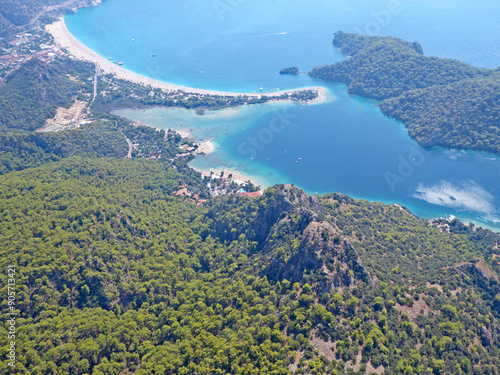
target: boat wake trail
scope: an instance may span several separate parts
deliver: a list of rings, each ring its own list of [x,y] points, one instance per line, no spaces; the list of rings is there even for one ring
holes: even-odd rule
[[[258,37],[273,36],[282,35],[286,35],[289,33],[287,32],[279,32],[277,33],[273,33],[261,34],[250,36],[251,37]]]

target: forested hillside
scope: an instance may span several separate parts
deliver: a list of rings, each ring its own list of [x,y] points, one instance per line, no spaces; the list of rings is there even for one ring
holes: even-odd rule
[[[382,38],[375,36],[368,36],[338,31],[335,36],[333,44],[339,48],[340,52],[350,56],[354,55],[373,44],[381,40]],[[420,44],[416,42],[412,43],[399,38],[385,38],[384,39],[393,41],[405,49],[412,50],[418,54],[423,55],[423,50]]]
[[[42,127],[47,119],[54,116],[58,107],[69,107],[77,97],[85,98],[82,94],[93,92],[93,86],[89,80],[94,74],[94,68],[92,64],[66,59],[55,62],[49,65],[37,60],[33,60],[25,64],[16,71],[9,78],[5,86],[0,87],[0,128],[14,128],[32,130]]]
[[[17,288],[19,373],[64,374],[285,374],[292,373],[331,374],[383,372],[389,374],[412,373],[498,373],[500,348],[498,261],[498,235],[454,222],[441,224],[439,229],[415,217],[399,206],[359,201],[337,194],[313,198],[294,186],[275,186],[257,200],[234,195],[211,200],[204,209],[174,194],[186,178],[164,162],[140,159],[68,159],[4,176],[0,182],[0,218],[1,266],[16,265]],[[5,349],[6,327],[1,325],[0,346]],[[6,304],[6,286],[2,286],[1,297]]]
[[[479,69],[457,60],[423,56],[422,47],[417,43],[410,43],[397,38],[387,37],[366,37],[361,35],[338,32],[332,42],[341,49],[352,53],[351,57],[334,64],[315,68],[309,73],[312,77],[342,82],[348,85],[348,93],[380,100],[398,96],[410,90],[421,89],[435,85],[443,85],[471,78],[488,76],[492,70],[484,69]]]
[[[0,3],[0,36],[4,36],[9,32],[15,31],[15,26],[22,26],[28,24],[43,11],[44,6],[57,5],[65,2],[68,0],[3,0]]]
[[[124,137],[111,123],[99,122],[94,124],[85,126],[79,129],[54,133],[41,133],[6,131],[0,133],[0,175],[13,171],[39,166],[48,162],[57,161],[63,158],[74,156],[97,157],[126,157],[129,148]]]
[[[0,3],[0,37],[6,36],[18,32],[24,27],[28,28],[37,26],[39,24],[55,19],[52,18],[81,7],[90,6],[100,3],[102,0],[2,0]]]
[[[417,43],[410,43],[397,38],[387,37],[370,37],[353,34],[337,32],[332,43],[343,52],[352,56],[347,59],[331,65],[314,68],[309,74],[313,77],[345,83],[348,87],[348,92],[359,96],[381,100],[380,107],[383,113],[404,122],[413,138],[426,147],[440,146],[500,153],[500,97],[498,89],[499,70],[480,69],[456,60],[424,56],[421,46]]]
[[[500,153],[500,72],[490,77],[482,79],[472,79],[441,86],[436,85],[425,89],[409,91],[400,96],[382,101],[380,108],[383,113],[403,121],[408,128],[410,135],[423,145],[429,147],[437,145],[455,148],[481,150]]]

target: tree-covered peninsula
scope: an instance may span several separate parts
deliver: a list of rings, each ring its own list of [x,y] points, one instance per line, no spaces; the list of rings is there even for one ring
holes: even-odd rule
[[[478,68],[456,60],[424,56],[422,48],[418,43],[411,43],[394,37],[371,37],[337,31],[333,42],[341,51],[349,55],[348,59],[329,65],[314,68],[309,74],[313,77],[345,83],[349,93],[382,101],[379,106],[383,113],[404,122],[411,136],[424,146],[429,147],[438,146],[500,153],[500,70]]]

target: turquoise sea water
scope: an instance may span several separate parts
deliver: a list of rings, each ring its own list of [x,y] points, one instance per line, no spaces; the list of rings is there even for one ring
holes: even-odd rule
[[[500,158],[487,154],[438,149],[424,150],[409,138],[403,125],[382,115],[373,102],[346,95],[345,86],[313,80],[304,75],[298,77],[280,76],[277,71],[293,64],[304,70],[343,59],[330,42],[336,30],[363,32],[370,35],[391,35],[422,43],[425,54],[459,59],[478,66],[493,67],[500,65],[500,3],[488,1],[389,1],[373,0],[317,1],[312,5],[307,1],[221,0],[205,2],[197,1],[133,0],[106,0],[101,6],[82,10],[66,18],[68,29],[82,42],[103,56],[124,62],[126,68],[149,77],[172,83],[201,88],[251,92],[263,87],[265,91],[275,88],[283,89],[319,85],[329,88],[330,98],[328,103],[310,106],[279,103],[208,112],[204,117],[183,109],[152,108],[146,111],[120,110],[119,115],[163,128],[188,129],[199,139],[215,138],[217,149],[212,155],[195,159],[194,166],[204,168],[231,168],[260,178],[262,184],[293,183],[311,193],[340,192],[356,197],[403,204],[420,217],[452,215],[500,230]]]

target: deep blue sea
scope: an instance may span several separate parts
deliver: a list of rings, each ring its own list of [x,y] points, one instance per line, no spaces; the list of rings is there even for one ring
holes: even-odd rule
[[[335,62],[344,58],[331,43],[334,33],[339,30],[375,35],[390,35],[421,43],[427,55],[455,58],[477,66],[494,68],[500,65],[500,2],[488,0],[443,0],[439,1],[379,0],[304,1],[290,0],[214,0],[210,1],[130,0],[105,0],[100,7],[84,9],[66,17],[67,29],[82,42],[102,56],[124,62],[127,69],[158,80],[198,88],[251,92],[263,87],[264,91],[321,85],[329,89],[329,102],[310,106],[278,103],[207,112],[204,116],[182,109],[153,108],[146,111],[122,110],[119,115],[159,127],[188,130],[198,139],[214,138],[217,146],[215,153],[195,159],[193,165],[199,168],[229,168],[257,177],[263,186],[279,183],[292,183],[311,193],[340,192],[359,198],[402,204],[421,217],[437,217],[453,215],[500,231],[500,158],[488,154],[438,149],[424,150],[409,138],[403,124],[387,118],[374,106],[375,102],[347,95],[345,86],[314,80],[304,75],[296,77],[278,75],[280,69],[294,65],[305,71],[315,66]]]

